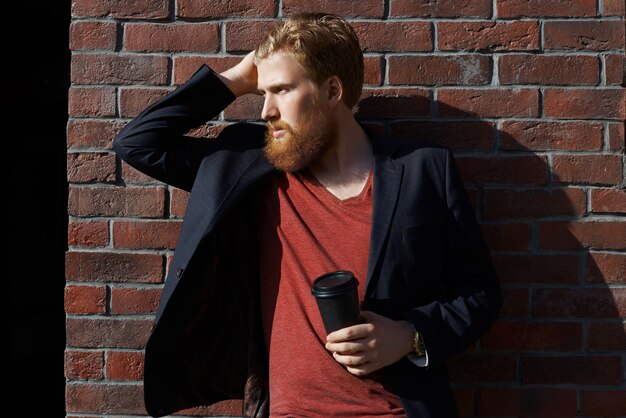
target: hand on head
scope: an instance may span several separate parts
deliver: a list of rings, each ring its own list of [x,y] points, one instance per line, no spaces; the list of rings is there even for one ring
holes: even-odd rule
[[[222,80],[237,97],[247,94],[261,94],[257,87],[257,68],[254,62],[254,57],[255,51],[253,50],[246,55],[238,64],[219,74],[219,76]]]

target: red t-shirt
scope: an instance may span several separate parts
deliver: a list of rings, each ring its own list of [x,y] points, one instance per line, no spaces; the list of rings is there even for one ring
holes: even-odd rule
[[[275,417],[389,417],[406,416],[398,397],[385,389],[377,378],[377,372],[363,378],[354,376],[338,363],[325,348],[326,334],[315,300],[311,293],[311,285],[315,278],[324,273],[336,270],[351,270],[359,281],[359,299],[363,301],[369,249],[373,195],[371,174],[363,190],[359,195],[343,200],[333,195],[310,174],[275,174],[263,187],[257,207],[257,230],[260,266],[262,318],[265,338],[269,354],[270,416]]]

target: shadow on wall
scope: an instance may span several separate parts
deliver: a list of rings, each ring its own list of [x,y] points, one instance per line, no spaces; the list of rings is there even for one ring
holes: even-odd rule
[[[593,181],[562,179],[554,164],[569,165],[567,152],[582,135],[586,144],[595,144],[601,150],[603,130],[602,123],[553,122],[529,118],[523,103],[509,92],[489,100],[486,119],[440,101],[432,100],[430,91],[410,88],[365,89],[356,117],[375,134],[384,137],[411,138],[448,147],[453,150],[501,280],[505,300],[501,317],[482,340],[468,349],[466,354],[450,361],[450,374],[462,417],[515,416],[519,417],[556,416],[577,416],[581,404],[586,415],[597,414],[615,397],[603,397],[610,391],[623,391],[621,354],[626,347],[626,334],[623,323],[625,291],[611,284],[623,283],[626,258],[618,249],[624,249],[625,224],[610,213],[598,214],[589,209]],[[224,112],[226,120],[258,120],[261,104],[260,97],[249,96],[235,102]],[[235,413],[241,407],[239,402],[228,401],[216,406],[185,411],[190,414]],[[222,129],[218,124],[197,130],[198,135],[215,136]],[[604,412],[619,410],[614,401]],[[438,97],[447,97],[443,89]],[[612,188],[607,181],[603,188]]]
[[[615,411],[618,396],[603,398],[604,392],[623,388],[621,353],[626,349],[626,333],[623,325],[625,289],[609,285],[623,283],[626,266],[625,246],[626,224],[610,214],[594,214],[588,201],[597,190],[586,190],[595,175],[589,168],[589,179],[571,181],[567,173],[560,178],[563,169],[578,161],[558,152],[569,149],[583,135],[586,142],[601,149],[603,128],[600,123],[552,122],[540,120],[497,120],[511,111],[515,97],[494,97],[482,113],[493,114],[493,119],[483,119],[440,101],[431,100],[428,92],[398,89],[366,92],[357,116],[380,134],[403,138],[417,138],[453,149],[500,278],[505,299],[501,317],[482,341],[470,348],[466,354],[449,363],[461,416],[577,416],[577,405],[582,405],[587,415],[595,414],[613,400],[605,411]],[[438,97],[447,98],[446,90],[441,90]],[[580,401],[576,389],[584,389]]]
[[[366,89],[357,117],[376,134],[405,138],[415,138],[449,147],[453,150],[501,279],[505,300],[502,315],[484,339],[470,348],[466,354],[450,362],[451,377],[462,416],[496,417],[501,416],[535,417],[576,416],[581,404],[586,416],[600,416],[592,407],[602,407],[603,396],[611,392],[624,392],[622,354],[626,345],[626,336],[621,319],[624,315],[624,289],[611,284],[623,283],[624,253],[616,250],[623,246],[624,222],[617,222],[612,213],[594,214],[588,201],[596,189],[608,191],[616,182],[598,182],[603,188],[584,180],[572,180],[553,167],[558,163],[567,166],[571,155],[565,152],[578,135],[585,135],[585,144],[597,144],[596,151],[602,149],[603,123],[552,122],[535,119],[527,113],[524,101],[507,91],[486,101],[480,117],[461,109],[464,100],[473,101],[473,97],[449,97],[454,91],[440,90],[436,102],[429,88]],[[98,385],[108,390],[105,402],[96,406],[101,413],[141,415],[145,413],[140,385]],[[226,121],[259,120],[261,97],[249,96],[232,104],[224,113]],[[218,416],[235,415],[241,411],[241,402],[235,400],[181,412],[188,415]],[[73,385],[67,393],[73,408],[88,414],[95,386]],[[197,136],[215,137],[225,124],[216,120],[194,131]],[[187,195],[174,190],[171,203],[182,216]],[[115,341],[80,341],[80,335],[71,343],[77,346],[117,346]],[[150,329],[146,320],[132,339],[140,349]],[[115,322],[108,331],[120,333],[121,322]],[[124,178],[136,175],[123,167]]]

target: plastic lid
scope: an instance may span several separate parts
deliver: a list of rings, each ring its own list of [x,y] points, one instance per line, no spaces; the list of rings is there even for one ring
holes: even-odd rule
[[[332,297],[341,294],[354,287],[358,286],[358,281],[354,276],[352,272],[342,270],[324,274],[320,276],[314,281],[311,292],[315,297]]]

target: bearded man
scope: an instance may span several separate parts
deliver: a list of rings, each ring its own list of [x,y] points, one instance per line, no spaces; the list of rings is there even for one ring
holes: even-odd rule
[[[113,148],[125,162],[150,176],[192,193],[145,354],[144,384],[146,408],[152,416],[161,416],[194,406],[211,404],[224,399],[244,399],[242,414],[247,417],[369,417],[456,417],[457,411],[444,364],[484,335],[499,313],[502,301],[498,280],[450,150],[413,141],[374,138],[354,117],[363,82],[363,55],[353,28],[338,15],[297,14],[279,23],[254,50],[233,67],[219,75],[204,65],[177,90],[146,109],[119,133]],[[310,288],[316,277],[335,270],[350,270],[359,280],[360,323],[327,334]],[[267,124],[241,123],[226,127],[217,139],[207,140],[185,137],[187,132],[215,117],[236,98],[249,93],[265,96],[261,117]]]

